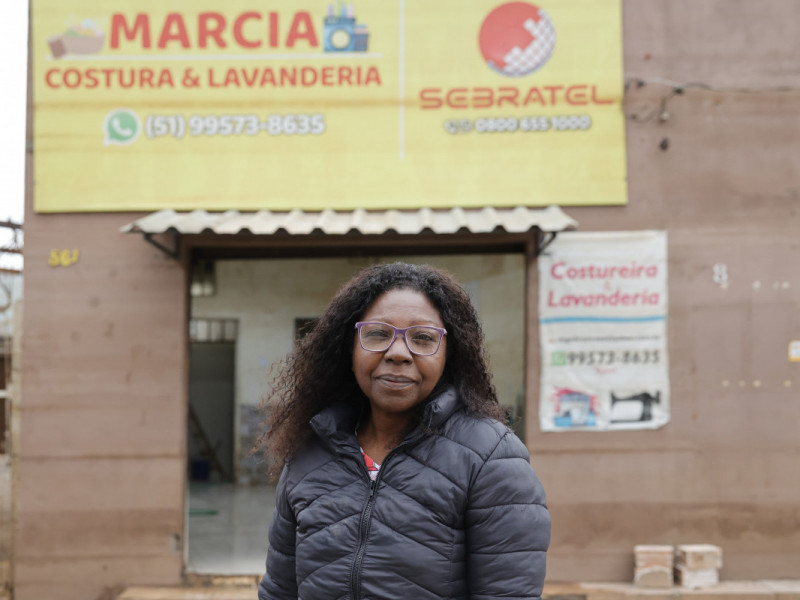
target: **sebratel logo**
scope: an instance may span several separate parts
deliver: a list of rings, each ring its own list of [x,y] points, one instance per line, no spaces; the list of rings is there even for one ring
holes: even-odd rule
[[[598,83],[581,81],[554,84],[538,81],[533,85],[523,83],[521,79],[542,69],[552,56],[556,45],[556,30],[553,21],[544,9],[526,2],[507,2],[497,6],[488,13],[478,27],[478,44],[483,60],[497,74],[506,78],[516,78],[519,84],[506,79],[488,85],[470,86],[467,81],[454,87],[428,87],[420,89],[418,94],[421,110],[455,109],[460,110],[480,109],[604,105],[614,104],[615,99],[601,96]]]
[[[544,10],[534,5],[523,2],[510,2],[499,6],[490,12],[484,20],[479,33],[479,46],[484,59],[489,66],[498,73],[508,76],[516,77],[528,75],[540,69],[549,59],[555,47],[556,35],[553,22]]]

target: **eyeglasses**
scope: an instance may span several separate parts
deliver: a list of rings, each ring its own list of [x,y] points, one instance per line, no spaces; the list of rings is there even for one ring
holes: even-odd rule
[[[398,336],[403,336],[410,353],[421,356],[428,356],[436,354],[440,348],[443,337],[447,334],[446,330],[438,327],[417,325],[404,328],[398,328],[383,322],[356,322],[355,327],[358,331],[360,345],[365,350],[371,352],[383,352],[389,349]]]

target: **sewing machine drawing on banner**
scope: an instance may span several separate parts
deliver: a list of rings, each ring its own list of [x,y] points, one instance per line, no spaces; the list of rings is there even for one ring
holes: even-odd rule
[[[654,395],[645,391],[627,396],[618,396],[613,392],[611,392],[611,423],[636,422],[651,421],[653,418],[653,404],[660,404],[660,391],[656,391]]]

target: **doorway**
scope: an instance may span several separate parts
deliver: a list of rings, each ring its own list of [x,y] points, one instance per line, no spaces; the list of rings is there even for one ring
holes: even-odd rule
[[[236,458],[238,450],[236,415],[236,340],[238,336],[238,320],[222,318],[197,318],[190,321],[189,372],[189,402],[187,420],[187,548],[186,563],[188,572],[207,574],[257,574],[262,568],[266,526],[261,527],[254,516],[273,504],[270,489],[236,485]]]
[[[311,324],[319,317],[336,291],[351,277],[370,264],[400,261],[431,264],[453,273],[471,297],[481,319],[498,397],[509,413],[514,428],[523,436],[524,400],[526,259],[523,253],[484,253],[478,254],[403,255],[314,258],[243,258],[206,261],[201,272],[203,284],[193,285],[191,313],[194,321],[236,320],[238,333],[233,339],[233,359],[192,354],[191,372],[204,369],[203,362],[215,361],[214,369],[222,370],[222,363],[232,366],[233,401],[230,414],[233,439],[232,478],[218,483],[213,472],[210,483],[194,482],[190,485],[187,571],[205,574],[263,574],[267,545],[267,534],[274,505],[275,484],[267,479],[268,466],[262,457],[250,453],[264,417],[257,408],[268,389],[274,369]],[[209,376],[209,372],[198,373],[198,382]]]

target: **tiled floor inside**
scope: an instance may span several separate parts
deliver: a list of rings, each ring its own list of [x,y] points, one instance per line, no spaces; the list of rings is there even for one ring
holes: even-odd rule
[[[268,529],[271,521],[274,506],[275,490],[274,486],[248,486],[213,483],[191,483],[189,493],[188,538],[188,555],[187,572],[201,574],[247,574],[258,575],[264,572]]]

